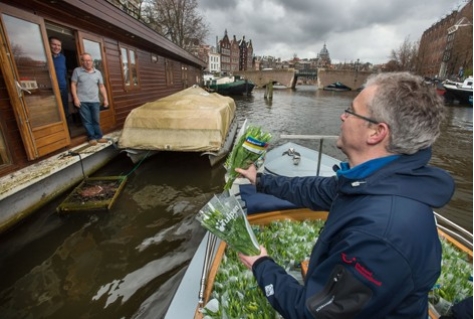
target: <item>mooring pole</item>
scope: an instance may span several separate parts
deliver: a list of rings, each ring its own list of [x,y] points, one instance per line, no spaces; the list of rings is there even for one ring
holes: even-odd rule
[[[268,99],[271,100],[272,100],[273,96],[273,81],[271,80],[268,85],[269,89],[269,95]]]
[[[264,99],[267,99],[272,100],[273,94],[273,82],[271,79],[270,81],[265,87]]]

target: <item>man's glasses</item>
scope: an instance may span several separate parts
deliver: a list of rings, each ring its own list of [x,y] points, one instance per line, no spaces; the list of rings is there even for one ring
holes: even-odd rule
[[[358,114],[353,111],[349,108],[348,108],[344,110],[344,113],[346,113],[350,115],[352,115],[359,118],[374,124],[379,124],[379,122],[377,120],[366,117]]]

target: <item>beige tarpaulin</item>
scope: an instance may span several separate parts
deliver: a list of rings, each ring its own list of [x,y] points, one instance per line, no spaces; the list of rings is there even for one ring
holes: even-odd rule
[[[235,116],[236,106],[233,99],[216,93],[210,93],[199,87],[192,87],[156,101],[147,103],[131,111],[127,117],[124,126],[119,142],[119,148],[125,148],[147,150],[190,151],[217,151],[222,147],[231,123]]]

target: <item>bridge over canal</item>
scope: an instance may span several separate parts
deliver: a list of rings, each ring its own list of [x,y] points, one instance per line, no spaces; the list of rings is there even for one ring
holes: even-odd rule
[[[338,70],[318,69],[317,86],[321,89],[326,86],[335,82],[339,82],[349,87],[353,90],[357,90],[361,88],[368,78],[373,72],[354,70]]]
[[[289,88],[295,88],[299,76],[300,77],[307,77],[309,76],[317,79],[317,88],[322,89],[326,86],[335,82],[340,82],[354,90],[361,88],[367,78],[372,72],[353,70],[330,70],[319,68],[316,75],[315,72],[299,71],[294,69],[278,70],[252,71],[238,71],[234,72],[234,75],[239,75],[255,83],[257,87],[265,87],[271,80],[274,84],[277,82]]]
[[[290,88],[295,88],[296,82],[296,70],[290,69],[284,70],[280,69],[280,70],[251,71],[234,71],[234,75],[239,75],[244,78],[250,80],[255,83],[256,86],[261,88],[266,86],[270,82],[276,83],[277,82]]]

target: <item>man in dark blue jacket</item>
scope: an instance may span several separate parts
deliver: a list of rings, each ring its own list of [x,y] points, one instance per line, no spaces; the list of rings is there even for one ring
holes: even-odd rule
[[[341,132],[336,145],[347,155],[348,161],[342,164],[335,177],[286,177],[257,174],[255,167],[236,170],[256,185],[257,191],[273,195],[311,209],[329,211],[328,219],[311,254],[307,275],[303,286],[270,258],[264,248],[259,256],[240,256],[241,261],[252,270],[260,287],[273,307],[285,318],[301,319],[306,318],[397,318],[426,319],[428,315],[428,293],[440,275],[441,249],[432,208],[446,205],[454,192],[453,178],[443,170],[428,166],[431,155],[431,146],[439,135],[441,122],[444,118],[444,104],[431,86],[425,84],[422,78],[406,73],[383,73],[369,78],[365,87],[341,116]]]
[[[65,56],[61,53],[62,49],[62,44],[61,40],[55,37],[49,37],[49,41],[53,59],[58,85],[60,92],[62,102],[66,120],[69,120],[69,100],[67,78],[67,73],[66,60]]]

